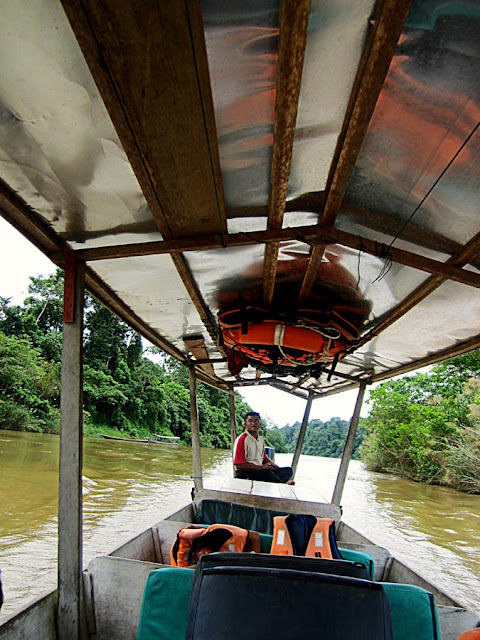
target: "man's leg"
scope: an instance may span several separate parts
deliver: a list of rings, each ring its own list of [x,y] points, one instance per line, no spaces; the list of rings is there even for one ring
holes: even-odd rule
[[[280,480],[276,474],[276,472],[279,470],[275,468],[273,469],[245,470],[241,470],[236,472],[235,477],[240,478],[260,481],[267,482],[277,483],[286,482],[286,480]],[[290,475],[292,475],[292,471],[290,468]]]
[[[292,468],[288,467],[277,467],[279,468],[274,468],[273,471],[275,474],[277,478],[276,482],[281,483],[285,483],[289,481],[293,475],[293,471]]]

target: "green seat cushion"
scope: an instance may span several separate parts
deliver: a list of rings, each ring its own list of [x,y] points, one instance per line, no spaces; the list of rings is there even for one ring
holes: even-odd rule
[[[137,640],[184,640],[186,632],[190,595],[194,572],[193,569],[172,567],[155,570],[149,574],[144,592],[137,636]]]
[[[417,586],[395,583],[381,583],[388,598],[390,607],[392,624],[393,640],[440,640],[440,634],[437,609],[433,595],[429,592]]]
[[[366,567],[370,574],[372,581],[374,574],[374,561],[372,557],[368,554],[354,550],[346,549],[339,547],[338,549],[342,559],[362,563]]]
[[[273,535],[267,534],[259,533],[261,549],[261,553],[270,553],[271,546],[273,538]]]

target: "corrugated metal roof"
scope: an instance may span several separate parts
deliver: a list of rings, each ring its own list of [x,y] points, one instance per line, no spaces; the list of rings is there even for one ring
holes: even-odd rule
[[[95,295],[146,337],[180,359],[213,360],[197,366],[200,378],[215,385],[272,384],[305,396],[312,389],[321,394],[337,392],[365,381],[382,379],[480,346],[480,277],[479,270],[480,123],[480,2],[338,0],[238,2],[139,3],[132,0],[91,1],[19,0],[4,7],[0,27],[0,212],[60,266],[67,248],[87,263],[87,285]],[[229,371],[219,336],[218,312],[251,305],[295,325],[301,309],[341,309],[359,325],[360,335],[332,370],[331,358],[286,370],[258,366],[253,358],[236,376]]]

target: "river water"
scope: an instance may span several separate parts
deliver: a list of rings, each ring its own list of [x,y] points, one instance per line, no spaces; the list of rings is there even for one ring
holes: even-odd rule
[[[389,475],[368,473],[360,462],[352,460],[342,502],[345,521],[418,571],[422,575],[480,614],[480,496],[471,496],[448,489],[418,484]],[[86,437],[84,446],[84,555],[86,564],[95,555],[107,553],[188,502],[192,485],[192,461],[190,448],[104,440]],[[59,437],[52,435],[0,431],[0,564],[6,600],[0,616],[0,622],[32,600],[55,586],[57,546],[56,540]],[[340,460],[302,456],[296,478],[298,491],[330,500]],[[202,449],[205,480],[231,474],[230,452]],[[276,461],[281,465],[291,464],[291,455],[277,454]]]

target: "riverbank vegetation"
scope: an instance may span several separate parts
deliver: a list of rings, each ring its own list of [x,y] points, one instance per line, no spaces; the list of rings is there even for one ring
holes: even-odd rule
[[[447,486],[471,493],[480,493],[480,351],[475,351],[436,365],[428,373],[421,373],[385,383],[370,392],[370,413],[365,424],[368,433],[361,448],[361,457],[369,470],[395,473],[416,481]]]
[[[178,436],[185,445],[191,443],[188,369],[154,348],[144,351],[141,337],[88,294],[86,300],[84,343],[84,418],[86,435],[108,434],[136,438],[145,438],[154,434]],[[0,298],[0,428],[58,433],[60,424],[60,388],[62,327],[63,273],[58,270],[53,276],[31,278],[28,296],[22,305],[12,305],[8,299]],[[228,394],[198,383],[198,407],[202,446],[229,448],[231,444]],[[238,428],[243,429],[242,415],[251,408],[237,395],[235,399]]]

